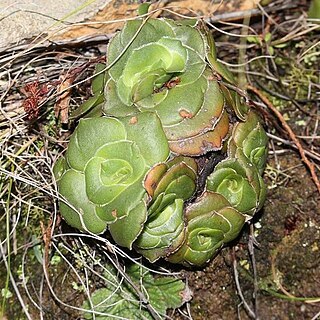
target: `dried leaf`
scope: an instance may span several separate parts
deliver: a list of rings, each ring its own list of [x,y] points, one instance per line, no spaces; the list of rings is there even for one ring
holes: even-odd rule
[[[56,118],[60,117],[60,120],[62,124],[67,124],[69,119],[68,114],[71,96],[71,88],[70,88],[73,82],[74,78],[75,77],[65,76],[60,76],[60,81],[61,81],[57,89],[57,93],[59,96],[56,102],[54,107],[54,111]]]

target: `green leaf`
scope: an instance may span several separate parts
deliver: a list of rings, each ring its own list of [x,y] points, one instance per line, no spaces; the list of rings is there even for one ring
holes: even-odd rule
[[[147,290],[149,294],[151,303],[160,313],[164,314],[167,308],[173,309],[177,309],[175,308],[182,306],[183,301],[181,297],[181,293],[185,291],[185,284],[180,280],[178,280],[172,277],[160,277],[154,279],[154,284],[149,286]]]
[[[204,75],[207,79],[203,87],[205,91],[203,103],[199,107],[198,109],[194,110],[189,109],[187,113],[184,107],[184,113],[179,110],[179,120],[174,124],[165,126],[166,133],[170,141],[178,140],[186,138],[192,138],[200,135],[213,129],[222,113],[225,103],[223,95],[217,82],[208,80],[211,74],[209,70],[207,70]]]
[[[233,130],[231,138],[228,144],[228,153],[230,157],[241,158],[240,153],[243,153],[246,158],[257,168],[261,175],[263,171],[265,166],[268,152],[268,139],[267,135],[260,122],[257,115],[252,111],[250,111],[245,122],[236,124]]]
[[[165,256],[174,251],[180,246],[184,238],[183,204],[183,199],[175,199],[175,201],[169,205],[165,207],[165,209],[152,215],[147,221],[141,234],[135,243],[135,248],[150,261],[153,262],[160,258]]]
[[[122,219],[120,219],[113,223],[109,226],[109,230],[112,236],[116,243],[127,248],[131,249],[133,243],[137,238],[141,232],[143,228],[145,222],[147,218],[147,208],[145,202],[141,201],[140,203],[129,212],[127,216]]]
[[[78,118],[87,114],[104,102],[104,97],[103,93],[106,80],[106,73],[102,71],[106,68],[106,64],[98,63],[95,68],[95,72],[94,73],[95,75],[92,81],[92,90],[93,96],[91,97],[80,106],[74,111],[72,113],[70,117],[70,119],[74,119]]]
[[[147,3],[142,3],[138,8],[138,14],[140,15],[144,15],[148,13],[149,8],[151,4],[152,3],[145,2]]]
[[[165,163],[160,163],[150,169],[144,181],[144,186],[150,197],[148,209],[148,218],[140,235],[134,245],[137,251],[139,252],[150,261],[153,262],[162,257],[165,257],[176,250],[181,245],[184,238],[184,231],[185,227],[184,220],[184,201],[190,198],[195,193],[197,174],[196,176],[197,165],[194,159],[180,156],[173,158]]]
[[[98,149],[108,143],[115,142],[126,139],[126,130],[123,124],[119,120],[111,118],[90,118],[88,119],[81,119],[75,131],[71,137],[66,154],[66,158],[69,166],[79,171],[84,171],[86,164],[95,154]]]
[[[55,163],[53,169],[53,173],[56,181],[57,181],[61,178],[65,171],[69,168],[66,159],[64,157],[60,157]]]
[[[239,210],[245,212],[249,212],[255,209],[257,201],[257,195],[253,187],[250,183],[246,176],[246,172],[239,162],[233,159],[229,159],[219,163],[216,167],[213,173],[208,177],[207,182],[207,189],[210,191],[216,192],[221,194],[235,207]]]
[[[308,11],[308,17],[314,19],[320,19],[320,0],[312,0]]]
[[[248,35],[247,40],[249,43],[253,43],[260,44],[261,42],[259,37],[257,36],[249,36]]]
[[[34,235],[32,235],[33,249],[34,254],[36,258],[41,265],[43,264],[43,250],[40,242],[38,238]]]
[[[225,197],[231,204],[235,208],[241,212],[252,216],[261,206],[261,204],[264,200],[265,186],[261,178],[257,169],[243,153],[237,152],[237,158],[231,158],[223,160],[216,166],[214,171],[207,179],[207,190],[219,193]]]
[[[59,182],[59,191],[67,201],[60,201],[60,210],[64,218],[71,226],[81,230],[89,231],[95,233],[102,233],[106,229],[107,221],[103,221],[97,214],[97,208],[88,198],[86,192],[85,178],[84,175],[77,171],[70,169],[63,176]]]
[[[4,299],[8,299],[12,297],[13,296],[12,292],[8,289],[6,288],[2,288],[1,291],[1,295]]]
[[[91,304],[88,300],[83,304],[83,308],[91,311],[91,313],[84,312],[84,319],[93,319],[92,312],[96,312],[95,318],[101,320],[114,319],[115,315],[126,319],[138,320],[143,319],[153,319],[151,315],[138,299],[134,291],[128,282],[118,274],[114,269],[109,267],[109,272],[106,276],[108,283],[106,287],[97,290],[90,296]],[[174,309],[181,306],[184,302],[182,298],[182,294],[185,290],[185,286],[183,282],[173,277],[160,277],[154,278],[146,269],[134,264],[125,269],[127,274],[139,289],[142,292],[148,297],[148,301],[151,305],[159,314],[161,318],[165,316],[167,308]]]
[[[239,234],[245,222],[245,216],[231,207],[230,203],[221,195],[217,193],[206,192],[193,203],[188,206],[186,210],[186,239],[182,246],[175,252],[167,258],[170,262],[177,263],[181,263],[187,266],[202,266],[215,256],[215,255],[222,246],[236,238]]]
[[[112,79],[117,81],[120,77],[122,73],[127,60],[133,50],[149,43],[154,43],[164,36],[174,37],[174,33],[171,26],[164,20],[160,19],[149,19],[139,31],[143,20],[136,19],[127,22],[121,32],[116,35],[110,42],[108,50],[108,61],[109,65],[113,65],[110,69],[109,73]],[[125,51],[126,46],[131,42],[132,42],[128,49]],[[118,61],[114,65],[114,61]]]
[[[272,34],[269,32],[267,32],[264,37],[264,41],[268,43],[269,43],[272,37]]]
[[[106,75],[105,74],[104,70],[106,69],[106,64],[100,63],[98,63],[95,67],[94,75],[95,75],[92,81],[92,91],[94,94],[98,93],[102,93],[103,91],[104,84]]]
[[[274,48],[271,46],[269,46],[268,49],[269,54],[272,56],[274,55]]]
[[[136,116],[120,119],[126,127],[127,133],[127,139],[134,140],[140,149],[142,153],[147,165],[151,167],[151,166],[168,158],[170,152],[167,140],[159,118],[155,113],[147,112]]]

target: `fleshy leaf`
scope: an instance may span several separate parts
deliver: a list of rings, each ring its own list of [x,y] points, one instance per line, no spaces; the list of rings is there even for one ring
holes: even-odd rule
[[[70,225],[81,230],[87,230],[94,233],[101,233],[106,229],[106,225],[119,219],[123,219],[132,213],[135,218],[135,225],[125,238],[119,234],[119,244],[129,247],[139,234],[142,229],[146,216],[145,198],[146,194],[143,184],[147,171],[156,164],[166,160],[169,155],[169,147],[159,119],[155,114],[147,112],[136,116],[118,119],[107,117],[82,119],[71,138],[66,155],[66,160],[58,161],[54,170],[57,178],[57,182],[60,194],[65,198],[65,202],[61,201],[60,209],[62,215]],[[133,221],[134,217],[129,217],[127,221]]]
[[[138,205],[129,212],[127,216],[122,219],[120,219],[113,223],[109,225],[109,230],[114,240],[121,246],[131,249],[133,243],[137,238],[141,232],[143,228],[145,222],[147,218],[147,208],[145,202],[141,201]]]
[[[60,180],[60,179],[67,169],[69,169],[69,167],[65,158],[66,157],[60,157],[55,163],[55,164],[53,168],[53,173],[56,181]]]
[[[213,130],[202,133],[194,137],[173,141],[174,140],[169,140],[170,149],[175,153],[190,156],[202,155],[210,151],[214,151],[221,150],[225,139],[229,130],[229,120],[227,114],[224,112]]]
[[[260,174],[263,172],[265,165],[267,157],[268,149],[267,145],[268,143],[268,138],[259,120],[257,115],[252,111],[248,113],[246,121],[242,123],[239,123],[234,127],[232,135],[228,145],[228,152],[231,157],[239,158],[239,152],[242,152],[245,156],[252,164],[256,166]]]
[[[249,162],[246,161],[246,158],[238,159],[229,158],[221,162],[216,166],[214,171],[207,179],[207,190],[222,194],[236,209],[245,214],[253,215],[260,206],[260,201],[262,201],[260,194],[264,192],[265,187],[262,179],[259,179],[259,175],[255,166]]]
[[[141,234],[135,243],[136,249],[150,261],[153,262],[161,257],[165,257],[165,256],[178,248],[181,244],[184,238],[183,204],[183,199],[176,199],[173,204],[169,205],[162,211],[148,219]]]
[[[151,169],[147,174],[144,184],[147,191],[150,197],[150,201],[148,209],[148,217],[143,230],[141,234],[134,245],[139,252],[149,260],[153,262],[162,257],[164,257],[176,251],[184,239],[184,201],[188,199],[194,194],[196,187],[196,178],[197,166],[194,159],[180,156],[172,159],[165,163],[161,163]]]
[[[220,248],[225,244],[236,238],[239,234],[245,222],[245,216],[233,208],[227,200],[222,196],[216,193],[209,192],[205,192],[197,201],[187,207],[186,212],[186,220],[187,225],[186,232],[186,238],[182,246],[174,253],[167,258],[170,262],[179,263],[189,266],[199,266],[203,265],[213,258]]]
[[[58,182],[60,192],[67,201],[60,201],[60,210],[64,218],[71,226],[81,230],[89,231],[93,233],[102,233],[106,229],[107,223],[101,219],[99,217],[96,212],[96,206],[90,202],[86,194],[85,185],[85,180],[84,175],[77,171],[70,169],[65,172],[65,173]]]
[[[98,63],[95,68],[95,72],[94,73],[95,75],[92,82],[92,90],[93,96],[91,97],[80,106],[71,114],[70,119],[75,119],[85,115],[104,102],[104,97],[103,93],[106,80],[106,73],[102,71],[106,68],[106,64]]]

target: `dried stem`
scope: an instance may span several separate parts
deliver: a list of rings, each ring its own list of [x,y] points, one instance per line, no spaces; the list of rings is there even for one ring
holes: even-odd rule
[[[249,305],[245,299],[242,292],[239,280],[239,276],[237,268],[237,262],[235,253],[235,249],[233,246],[232,251],[233,269],[235,282],[237,290],[237,292],[240,298],[242,303],[243,303],[244,307],[250,318],[255,319],[256,319],[256,316],[254,312]]]
[[[262,92],[255,87],[250,85],[248,85],[247,89],[255,93],[270,110],[274,113],[281,123],[283,127],[287,132],[290,138],[294,143],[296,145],[299,152],[302,160],[308,168],[311,174],[313,180],[316,186],[319,193],[320,195],[320,183],[318,178],[316,174],[314,164],[310,162],[305,153],[304,149],[301,144],[299,140],[280,112],[279,112],[266,96],[264,96]]]
[[[254,285],[253,299],[254,303],[254,309],[256,320],[259,319],[258,312],[258,298],[257,298],[259,286],[258,287],[257,272],[256,261],[255,257],[254,250],[255,245],[258,245],[254,235],[254,226],[251,222],[250,227],[250,232],[249,236],[248,249],[251,261],[253,271]]]

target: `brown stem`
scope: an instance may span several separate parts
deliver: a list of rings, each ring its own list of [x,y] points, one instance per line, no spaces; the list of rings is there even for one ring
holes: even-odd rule
[[[311,174],[313,180],[316,186],[319,193],[320,193],[320,183],[315,171],[314,164],[310,162],[306,155],[304,150],[299,140],[296,136],[295,134],[282,115],[275,107],[266,96],[264,96],[262,92],[255,87],[248,85],[247,89],[255,93],[270,110],[274,113],[281,123],[283,127],[287,132],[290,138],[294,143],[296,145],[299,152],[302,160],[308,168]]]

